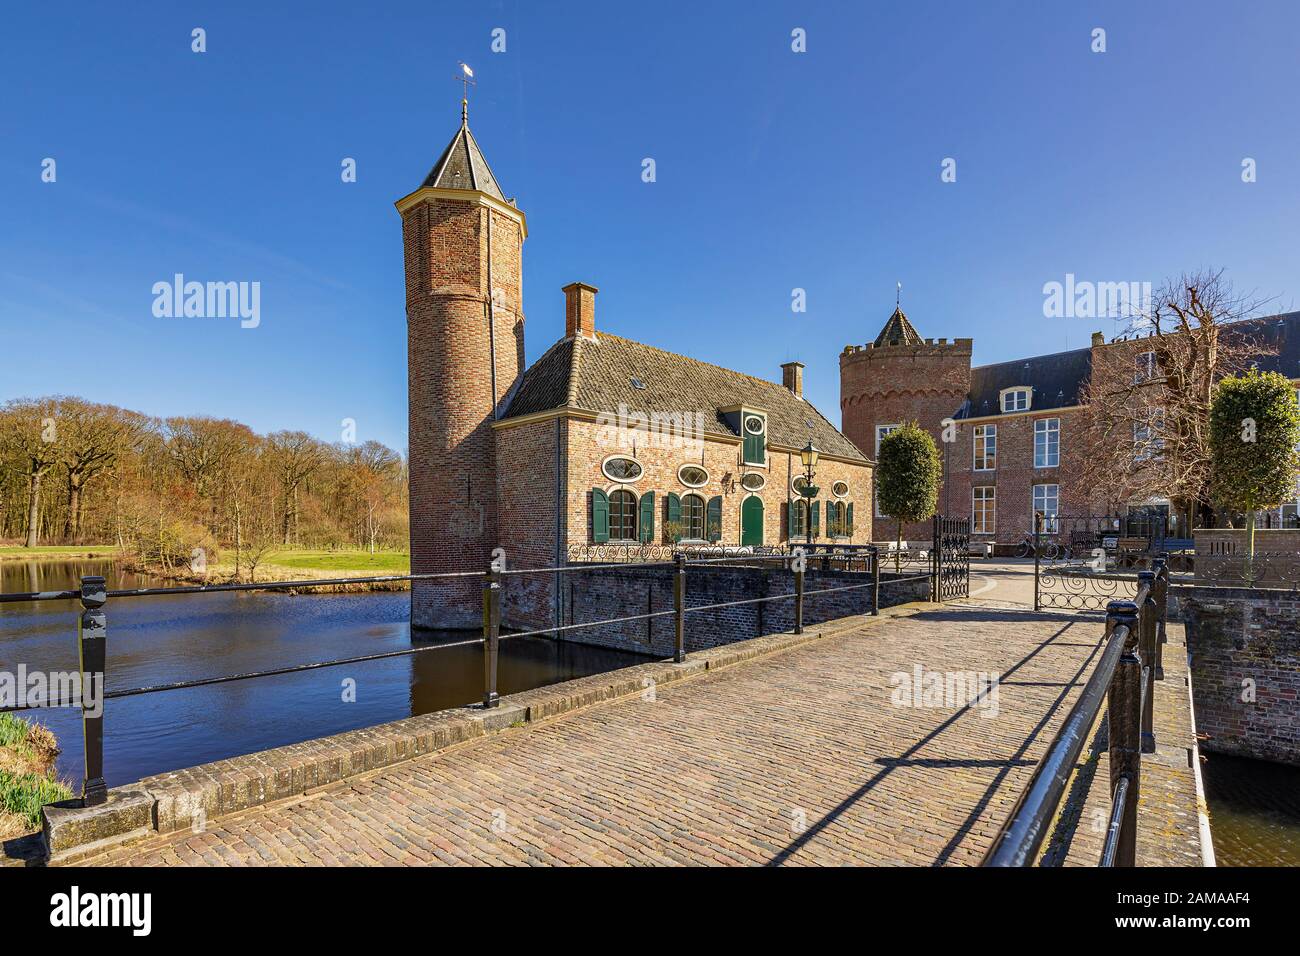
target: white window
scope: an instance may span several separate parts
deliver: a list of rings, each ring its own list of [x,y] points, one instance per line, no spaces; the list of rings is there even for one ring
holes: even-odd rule
[[[972,489],[972,533],[985,534],[994,533],[996,522],[996,490],[994,486],[979,486]]]
[[[1050,468],[1059,466],[1060,433],[1060,419],[1056,418],[1036,420],[1034,426],[1034,468]]]
[[[1015,387],[1002,390],[1001,394],[1001,411],[1008,412],[1026,411],[1030,408],[1031,398],[1031,389],[1027,387]]]
[[[973,468],[977,471],[983,471],[996,470],[996,455],[997,425],[976,425],[973,430]]]
[[[879,456],[880,445],[882,440],[888,435],[899,428],[900,424],[889,424],[885,425],[878,425],[876,428],[876,437],[875,446],[876,456]]]
[[[1060,527],[1057,520],[1059,503],[1059,486],[1055,484],[1035,484],[1033,488],[1033,518],[1041,515],[1043,519],[1042,530],[1046,533],[1056,533]]]
[[[1134,453],[1136,461],[1146,461],[1160,456],[1164,447],[1164,409],[1151,409],[1149,420],[1142,422],[1135,422],[1133,426]]]
[[[1140,353],[1135,356],[1135,367],[1134,384],[1141,384],[1155,378],[1157,374],[1156,356],[1154,352],[1149,351]]]

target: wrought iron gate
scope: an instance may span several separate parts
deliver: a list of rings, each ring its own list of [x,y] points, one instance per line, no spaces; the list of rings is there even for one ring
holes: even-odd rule
[[[936,602],[969,597],[970,549],[970,519],[946,517],[937,515],[933,519],[933,540],[931,554],[931,599]]]

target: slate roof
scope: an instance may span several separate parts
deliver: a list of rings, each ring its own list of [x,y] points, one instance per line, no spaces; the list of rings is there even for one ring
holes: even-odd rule
[[[479,190],[504,202],[505,198],[468,126],[466,113],[463,109],[462,124],[422,184],[422,188],[438,188]]]
[[[954,416],[958,419],[1000,414],[1000,390],[1023,385],[1033,387],[1031,409],[1037,411],[1073,406],[1079,404],[1079,392],[1091,375],[1091,348],[1080,349],[972,368],[968,400]]]
[[[1000,390],[1025,384],[1034,388],[1031,411],[1040,411],[1079,405],[1079,393],[1091,374],[1091,348],[1085,348],[972,368],[970,389],[967,402],[953,416],[958,419],[981,417],[1000,414]],[[1300,311],[1233,323],[1225,328],[1225,336],[1237,329],[1263,344],[1276,347],[1276,354],[1262,354],[1256,363],[1261,371],[1277,371],[1292,379],[1300,379]]]
[[[880,347],[884,345],[924,345],[924,340],[915,329],[900,308],[896,308],[874,341],[874,347]]]
[[[674,415],[702,413],[705,434],[738,438],[740,433],[727,422],[719,409],[742,405],[767,413],[768,443],[801,449],[810,438],[822,453],[862,462],[869,460],[810,403],[794,395],[781,384],[750,376],[617,336],[598,332],[595,341],[583,337],[565,338],[556,343],[527,370],[503,417],[507,419],[566,406],[602,413],[617,414],[621,405],[633,413]],[[638,389],[633,378],[645,386]]]

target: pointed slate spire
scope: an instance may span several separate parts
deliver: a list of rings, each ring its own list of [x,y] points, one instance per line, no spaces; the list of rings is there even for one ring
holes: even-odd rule
[[[879,347],[883,345],[923,345],[924,341],[911,324],[899,306],[894,311],[874,341],[874,346]]]
[[[469,190],[478,190],[499,200],[506,201],[502,192],[468,126],[467,115],[467,100],[462,100],[462,121],[460,127],[422,184],[422,188],[435,188]]]

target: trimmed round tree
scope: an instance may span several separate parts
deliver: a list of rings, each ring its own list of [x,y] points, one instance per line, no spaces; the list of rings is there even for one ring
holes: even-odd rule
[[[932,436],[915,422],[909,422],[889,433],[880,442],[875,479],[878,508],[882,514],[897,519],[897,542],[901,551],[903,523],[926,520],[935,514],[942,472],[938,450]]]
[[[1300,414],[1296,393],[1288,379],[1279,373],[1252,370],[1248,375],[1223,378],[1214,389],[1210,414],[1211,494],[1217,505],[1246,513],[1248,554],[1253,557],[1256,511],[1277,507],[1295,496],[1298,446],[1300,442]]]

